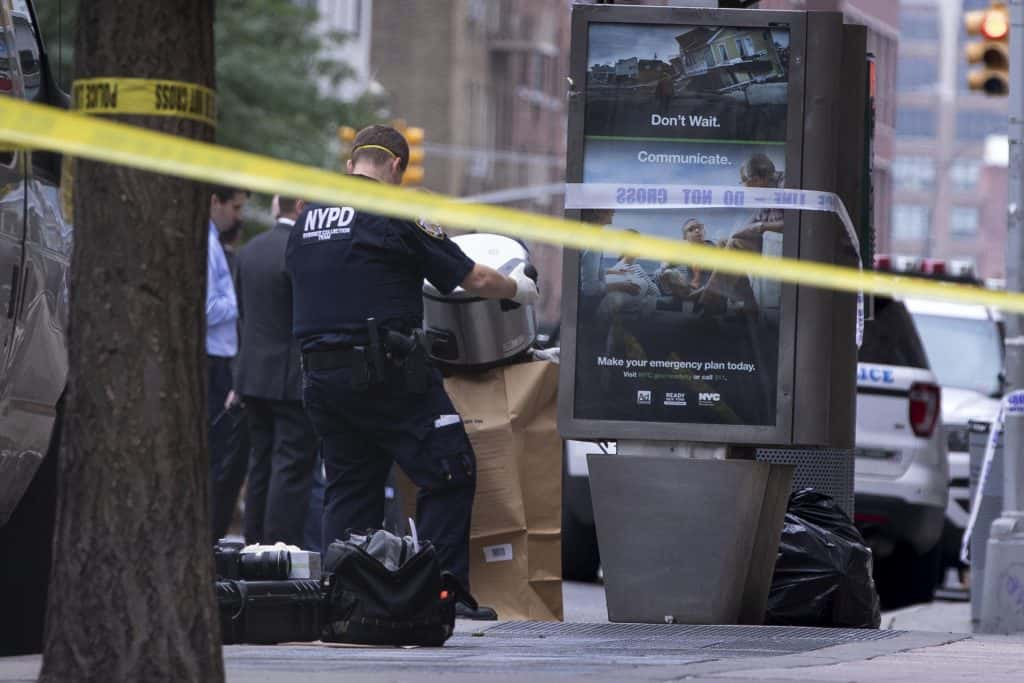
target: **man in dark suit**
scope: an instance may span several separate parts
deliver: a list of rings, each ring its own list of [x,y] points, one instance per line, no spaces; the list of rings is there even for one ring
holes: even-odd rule
[[[248,418],[251,447],[249,466],[244,529],[246,541],[272,543],[281,541],[302,547],[304,526],[310,503],[316,443],[315,433],[303,410],[299,347],[292,334],[292,282],[285,268],[285,250],[290,230],[304,205],[303,200],[281,197],[278,201],[279,215],[273,228],[253,238],[238,254],[237,293],[241,332],[240,349],[236,366],[235,390],[243,400]]]

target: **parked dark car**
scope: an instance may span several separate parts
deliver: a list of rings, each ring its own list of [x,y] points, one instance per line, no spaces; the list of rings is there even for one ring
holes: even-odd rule
[[[68,193],[61,196],[61,156],[50,152],[0,148],[0,655],[37,651],[41,643],[55,506],[57,427],[68,368],[66,337],[68,314],[68,281],[72,239]],[[65,108],[69,98],[56,86],[31,3],[16,3],[17,11],[5,0],[0,0],[0,97],[15,97]]]

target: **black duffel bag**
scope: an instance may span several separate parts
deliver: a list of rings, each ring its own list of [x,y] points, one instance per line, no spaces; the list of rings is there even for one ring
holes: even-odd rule
[[[383,529],[363,535],[350,534],[348,540],[332,542],[325,553],[323,586],[324,608],[322,641],[364,644],[441,646],[453,634],[455,619],[455,603],[461,601],[476,609],[475,602],[461,582],[454,575],[442,570],[433,547],[429,542],[416,542],[409,537],[400,538]]]

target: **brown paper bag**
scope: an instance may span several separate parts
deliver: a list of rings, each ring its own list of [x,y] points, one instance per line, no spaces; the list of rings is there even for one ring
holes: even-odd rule
[[[445,379],[445,387],[462,419],[475,451],[477,466],[477,485],[471,530],[470,575],[472,592],[481,604],[495,608],[502,620],[561,620],[563,616],[561,577],[561,517],[562,443],[557,431],[556,416],[558,366],[543,360],[507,366],[480,373],[465,373]],[[401,476],[400,489],[407,504],[415,499],[411,483]]]

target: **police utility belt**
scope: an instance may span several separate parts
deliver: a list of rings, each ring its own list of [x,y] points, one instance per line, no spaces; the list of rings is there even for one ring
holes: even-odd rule
[[[422,330],[414,330],[410,336],[390,330],[381,330],[375,319],[371,318],[366,321],[370,343],[366,346],[355,346],[348,348],[303,353],[303,367],[309,371],[338,369],[346,368],[350,370],[351,386],[358,391],[367,391],[371,386],[388,384],[394,379],[402,379],[407,391],[414,393],[423,393],[427,391],[428,371],[430,365],[429,342]]]

